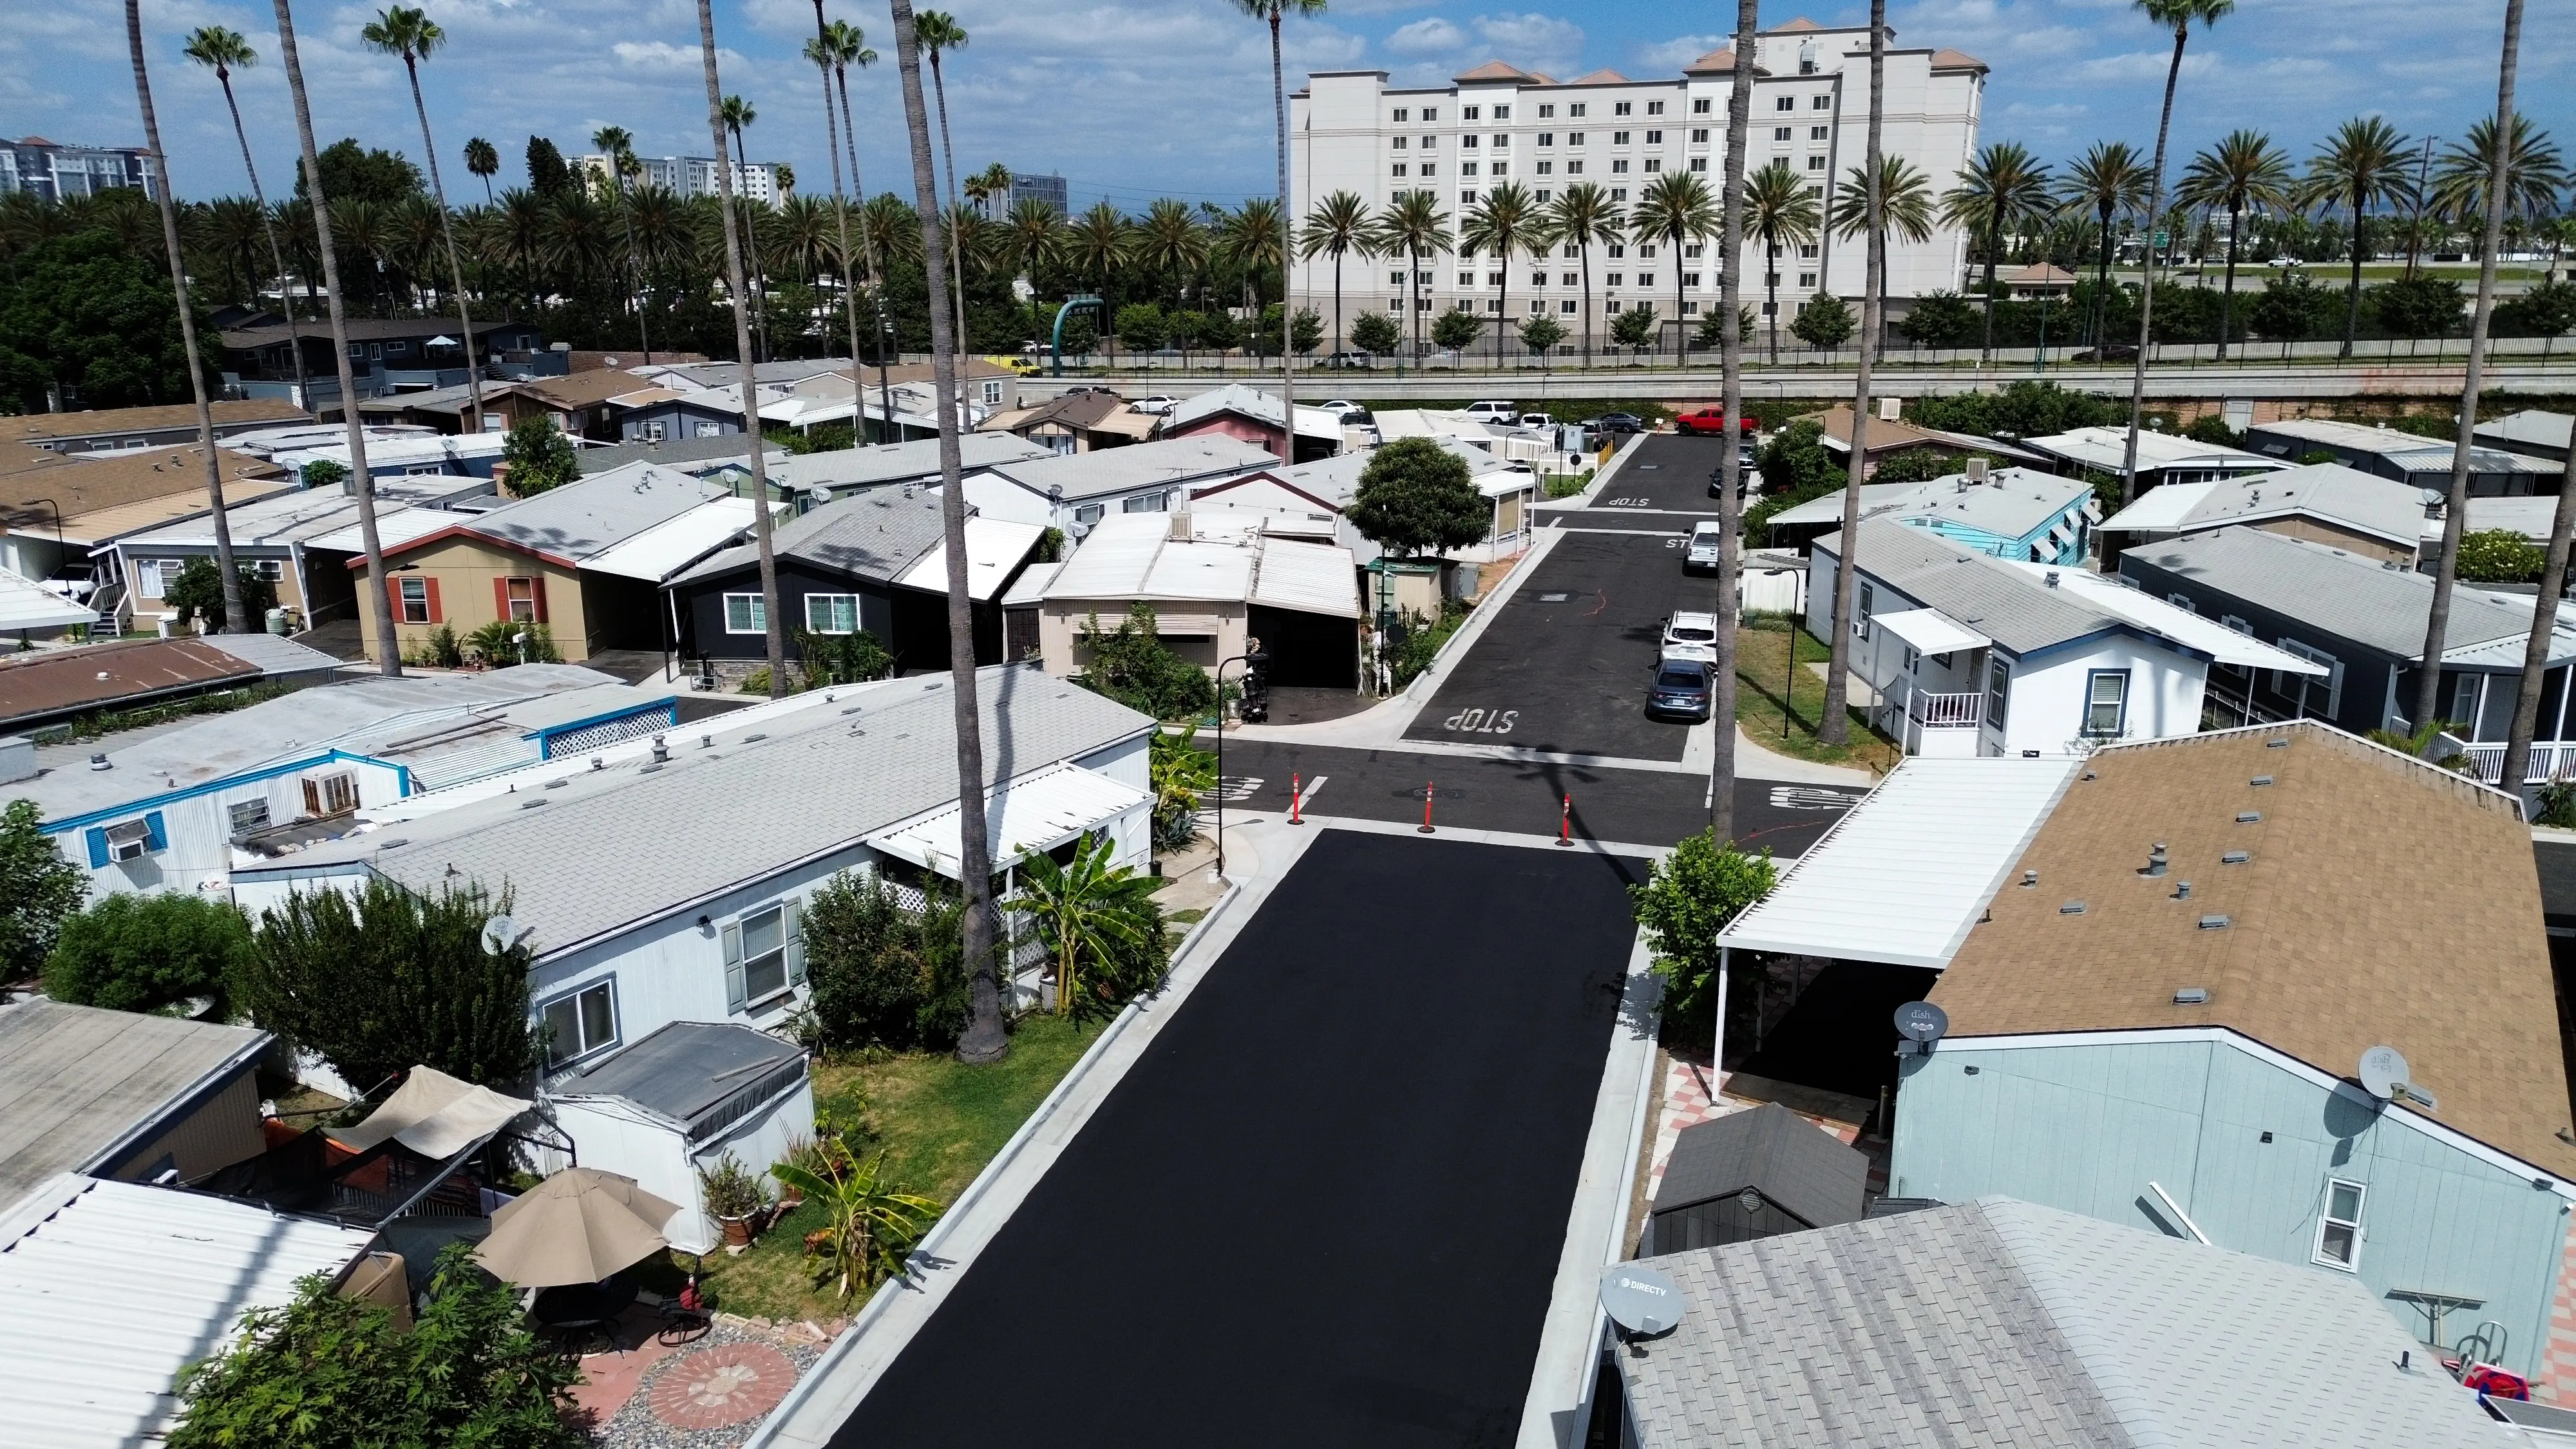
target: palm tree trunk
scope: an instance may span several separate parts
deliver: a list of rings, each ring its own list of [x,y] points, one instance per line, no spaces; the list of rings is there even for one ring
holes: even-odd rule
[[[1765,280],[1768,339],[1768,360],[1771,366],[1777,367],[1777,345],[1778,329],[1776,301],[1778,246],[1766,236],[1765,246],[1766,270]]]
[[[944,74],[939,53],[934,50],[929,55],[937,107],[941,147],[947,181],[948,203],[952,213],[960,209],[959,180],[954,163],[950,129],[944,94]],[[962,269],[962,244],[952,235],[949,239],[949,258],[954,288],[955,333],[952,342],[961,361],[968,347]],[[942,398],[942,408],[954,406],[953,399]]]
[[[1504,331],[1510,326],[1510,314],[1508,304],[1508,277],[1510,273],[1510,247],[1505,247],[1499,258],[1504,279],[1498,298],[1499,314],[1495,326],[1494,352],[1496,369],[1500,371],[1502,343]]]
[[[1294,314],[1291,280],[1293,273],[1294,223],[1290,206],[1288,134],[1286,120],[1281,35],[1282,12],[1278,5],[1271,5],[1268,16],[1273,65],[1275,122],[1277,141],[1277,176],[1282,250],[1280,256],[1282,276],[1282,350],[1280,359],[1283,408],[1282,463],[1293,466],[1295,438]]]
[[[1674,253],[1673,262],[1676,281],[1676,310],[1673,318],[1676,331],[1677,365],[1686,370],[1687,362],[1688,331],[1684,320],[1685,293],[1681,278],[1682,246],[1681,234],[1677,229],[1668,241]]]
[[[764,441],[758,414],[759,402],[751,334],[751,295],[746,281],[744,224],[747,220],[737,209],[732,169],[723,165],[726,149],[711,0],[697,0],[703,71],[712,141],[718,153],[717,170],[727,265],[727,280],[734,311],[743,425],[763,600],[770,698],[782,698],[787,692],[784,654],[784,628],[777,579]]]
[[[2440,672],[2465,517],[2475,425],[2496,282],[2498,245],[2507,205],[2507,185],[2523,0],[2507,0],[2499,73],[2496,142],[2488,170],[2480,277],[2472,320],[2446,516],[2413,719],[2417,727],[2436,718]],[[2519,796],[2522,780],[2506,776],[2500,787]],[[2563,553],[2554,534],[2552,547]]]
[[[1419,368],[1421,360],[1420,309],[1418,290],[1419,285],[1420,255],[1409,243],[1407,249],[1408,271],[1408,304],[1411,339],[1411,361]]]
[[[1708,829],[1716,841],[1734,840],[1737,757],[1739,590],[1742,547],[1741,468],[1738,443],[1741,433],[1743,341],[1738,323],[1746,154],[1753,88],[1750,40],[1757,33],[1759,0],[1738,0],[1734,43],[1739,59],[1732,76],[1721,189],[1720,313],[1721,397],[1725,436],[1719,463],[1721,542],[1717,590],[1716,666],[1712,683],[1713,755],[1709,793]]]
[[[273,219],[268,208],[227,72],[219,70],[218,76],[243,154],[254,200],[260,209],[263,229],[280,287],[281,303],[287,318],[297,386],[296,402],[299,407],[309,407],[309,385],[291,287]]]
[[[418,79],[415,59],[406,53],[405,62],[424,143],[433,192],[439,208],[445,249],[455,292],[456,309],[465,350],[471,424],[465,431],[480,434],[484,425],[478,367],[479,349],[470,316],[466,291],[450,213],[445,201],[440,169]]]
[[[891,402],[889,349],[891,327],[885,304],[886,279],[882,270],[875,235],[867,226],[862,212],[862,245],[873,284],[872,297],[879,368],[880,401],[886,441],[900,440]],[[864,208],[864,193],[855,146],[855,128],[848,97],[845,67],[834,67],[841,110],[842,143],[849,151],[851,195]]]
[[[864,445],[867,441],[863,404],[863,368],[860,361],[855,285],[847,225],[848,201],[845,193],[837,119],[834,113],[832,68],[828,65],[818,65],[823,87],[823,99],[827,130],[827,148],[831,154],[838,260],[851,353],[854,443]],[[821,0],[815,0],[818,41],[828,47],[829,39]]]
[[[217,568],[220,574],[224,617],[217,631],[257,632],[247,617],[233,556],[218,452],[204,370],[199,357],[195,320],[180,241],[169,161],[161,145],[155,109],[149,85],[138,0],[124,0],[131,63],[147,147],[159,169],[156,196],[167,262],[170,272],[207,475],[207,494],[213,523]]]
[[[2562,463],[2562,485],[2554,509],[2532,629],[2527,642],[2518,692],[2499,778],[2503,789],[2518,792],[2520,782],[2527,779],[2529,754],[2537,730],[2538,712],[2559,606],[2566,585],[2572,527],[2576,527],[2576,488],[2571,488]]]
[[[2348,289],[2347,319],[2338,357],[2349,358],[2353,354],[2357,333],[2359,297],[2364,259],[2362,218],[2364,214],[2364,197],[2357,187],[2352,208],[2354,220],[2352,249]]]
[[[1342,271],[1345,252],[1339,248],[1334,251],[1335,351],[1340,352],[1344,347],[1344,336],[1343,280]]]
[[[1981,345],[1981,364],[1991,361],[1993,324],[1994,291],[2001,240],[2003,218],[1999,209],[1989,224],[1982,292],[1983,330]]]
[[[300,64],[289,0],[273,0],[281,53],[299,133],[300,156],[315,232],[317,253],[334,352],[342,420],[347,444],[371,602],[365,605],[373,614],[377,662],[381,674],[398,678],[402,673],[402,660],[378,528],[372,479],[367,458],[365,429],[358,425],[355,380],[350,360],[343,294],[329,229],[328,202],[319,165],[309,104]]]
[[[1848,740],[1848,694],[1852,631],[1849,625],[1856,608],[1861,492],[1866,473],[1866,437],[1870,419],[1872,366],[1866,347],[1857,361],[1846,487],[1843,500],[1841,541],[1825,694],[1817,726],[1818,742],[1840,746]],[[1877,280],[1877,266],[1885,248],[1881,161],[1885,90],[1885,0],[1872,0],[1870,47],[1870,107],[1865,160],[1867,260],[1862,325],[1866,331],[1878,328],[1883,300]]]
[[[1590,329],[1592,294],[1592,285],[1589,263],[1590,238],[1586,237],[1580,246],[1582,279],[1582,315],[1580,319],[1584,334],[1584,366],[1588,372],[1592,364],[1592,336]]]
[[[2158,137],[2151,165],[2150,203],[2146,215],[2146,232],[2137,354],[2133,364],[2132,391],[2122,473],[2122,505],[2135,500],[2138,442],[2142,422],[2144,381],[2150,347],[2157,229],[2163,223],[2164,169],[2174,98],[2188,34],[2188,17],[2176,24],[2174,46],[2165,87]]]
[[[743,250],[752,304],[751,322],[755,359],[766,359],[775,355],[767,336],[765,266],[755,223],[745,199],[740,204]],[[736,170],[747,180],[747,152],[740,127],[732,127],[730,131]],[[718,136],[719,170],[726,153],[722,138]]]
[[[2222,302],[2222,313],[2216,352],[2216,360],[2225,361],[2232,329],[2232,300],[2238,260],[2241,228],[2241,207],[2230,206],[2231,223]]]
[[[998,1061],[1009,1049],[1003,1029],[992,914],[988,904],[991,877],[971,610],[967,590],[950,590],[948,608],[961,839],[962,952],[970,976],[969,1021],[956,1052],[966,1062]],[[920,77],[920,55],[910,0],[891,0],[924,257],[937,258],[944,239]],[[946,567],[951,578],[967,578],[962,466],[956,409],[943,405],[938,413]],[[956,375],[944,299],[937,294],[943,282],[934,268],[926,270],[933,341],[933,382],[943,401],[954,395]]]
[[[2088,343],[2094,348],[2097,361],[2104,360],[2102,351],[2107,321],[2108,274],[2112,263],[2114,247],[2112,228],[2113,208],[2107,206],[2102,209],[2100,259],[2097,271],[2097,288],[2088,322]]]

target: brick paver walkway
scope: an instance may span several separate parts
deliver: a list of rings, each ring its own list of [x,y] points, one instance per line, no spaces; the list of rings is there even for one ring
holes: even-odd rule
[[[777,1406],[798,1377],[795,1365],[781,1351],[763,1344],[737,1343],[686,1352],[667,1366],[650,1387],[648,1403],[655,1418],[679,1430],[705,1430],[745,1422],[765,1415]]]

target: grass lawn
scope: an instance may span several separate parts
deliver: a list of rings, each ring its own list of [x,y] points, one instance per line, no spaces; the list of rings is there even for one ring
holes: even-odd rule
[[[947,1204],[954,1201],[1059,1082],[1107,1022],[1071,1023],[1044,1015],[1027,1018],[1012,1033],[1010,1054],[998,1063],[971,1067],[945,1055],[911,1054],[874,1061],[822,1061],[813,1069],[817,1110],[837,1123],[862,1123],[871,1153],[882,1152],[891,1184]],[[846,1317],[864,1301],[855,1296],[846,1302],[812,1286],[813,1271],[802,1252],[803,1237],[825,1225],[822,1207],[810,1202],[779,1220],[742,1255],[709,1254],[701,1278],[727,1312],[786,1320]]]
[[[1849,712],[1849,745],[1838,747],[1817,742],[1814,732],[1824,704],[1825,681],[1803,665],[1829,659],[1827,645],[1784,620],[1764,619],[1739,630],[1737,638],[1738,720],[1746,734],[1766,747],[1801,759],[1867,768],[1882,775],[1903,756],[1900,746],[1868,727],[1859,711]],[[1785,680],[1795,680],[1787,716],[1785,737],[1781,688]],[[1793,671],[1787,656],[1791,640],[1795,642],[1797,666]]]

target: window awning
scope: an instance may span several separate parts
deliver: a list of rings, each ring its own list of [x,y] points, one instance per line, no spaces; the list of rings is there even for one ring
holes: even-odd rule
[[[1934,609],[1926,608],[1871,615],[1871,623],[1885,628],[1924,654],[1941,654],[1989,646],[1992,641]]]
[[[1026,856],[1050,851],[1092,830],[1105,827],[1130,810],[1151,804],[1151,796],[1107,777],[1070,764],[1059,764],[1016,780],[987,793],[986,820],[990,857],[996,872]],[[962,854],[959,810],[953,803],[866,839],[869,847],[955,879]]]

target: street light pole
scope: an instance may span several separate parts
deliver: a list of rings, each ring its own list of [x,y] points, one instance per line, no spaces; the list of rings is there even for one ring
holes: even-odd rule
[[[1217,666],[1215,674],[1216,691],[1215,710],[1217,740],[1216,825],[1216,852],[1215,871],[1221,887],[1225,872],[1225,848],[1223,836],[1223,806],[1225,802],[1226,783],[1223,767],[1226,704],[1223,694],[1224,670],[1227,665],[1242,663],[1248,675],[1251,660],[1249,653],[1222,659]]]

